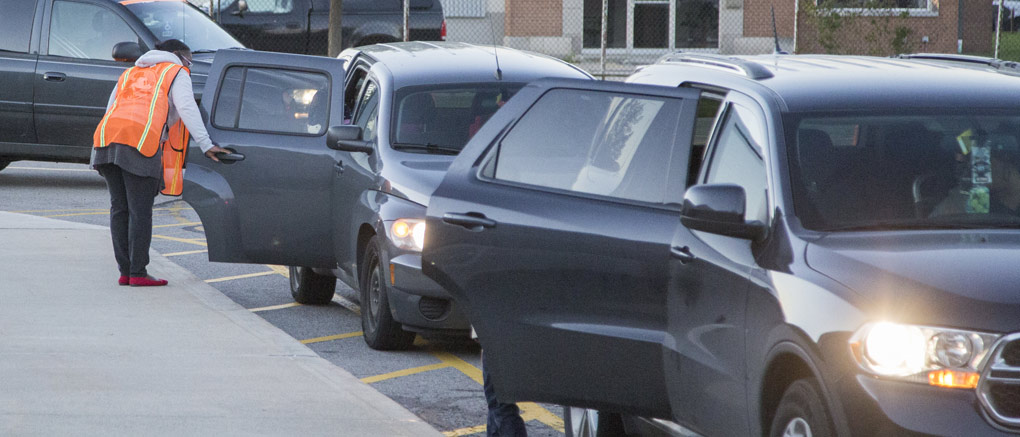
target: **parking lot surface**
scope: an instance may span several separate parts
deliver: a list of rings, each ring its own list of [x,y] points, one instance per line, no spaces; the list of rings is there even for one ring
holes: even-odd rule
[[[357,293],[339,283],[334,301],[324,306],[307,306],[296,304],[289,293],[288,271],[285,266],[209,263],[204,233],[198,215],[181,200],[162,196],[156,199],[152,248],[172,262],[186,269],[237,303],[253,312],[307,346],[321,357],[344,369],[409,410],[449,437],[485,433],[486,407],[481,385],[480,349],[473,341],[418,337],[410,351],[382,352],[369,349],[362,339]],[[0,210],[87,224],[108,226],[108,196],[103,179],[84,165],[23,162],[14,162],[0,174]],[[562,411],[559,406],[524,403],[521,407],[531,436],[557,436],[563,433]],[[162,273],[155,269],[149,272],[158,277]]]

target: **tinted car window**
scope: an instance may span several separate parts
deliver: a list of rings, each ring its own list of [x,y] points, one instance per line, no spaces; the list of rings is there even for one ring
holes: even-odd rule
[[[52,55],[88,59],[113,60],[112,53],[114,45],[121,42],[141,42],[139,38],[124,20],[110,9],[96,5],[64,1],[56,1],[52,12],[48,53]]]
[[[815,114],[792,117],[790,150],[795,208],[805,228],[820,230],[864,230],[878,228],[906,229],[1016,226],[1020,218],[1020,116],[977,108],[958,108],[929,113],[843,114]]]
[[[543,96],[521,119],[500,143],[495,161],[494,178],[503,180],[564,190],[655,203],[663,202],[668,169],[678,117],[678,100],[600,92],[565,90],[554,90]]]
[[[0,15],[0,51],[10,51],[24,53],[28,53],[36,2],[26,2],[22,0],[0,0],[0,11],[4,11]]]
[[[377,126],[379,97],[378,88],[374,81],[370,81],[365,85],[365,89],[359,104],[358,112],[358,116],[353,122],[362,128],[362,138],[366,141],[371,141],[375,139],[378,131]]]
[[[524,85],[515,83],[502,84],[498,83],[484,83],[482,84],[461,84],[402,88],[396,94],[393,118],[393,131],[391,135],[396,145],[433,145],[456,151],[462,149],[467,142],[494,113]]]
[[[284,133],[320,135],[324,132],[328,118],[329,83],[326,74],[266,68],[232,67],[227,70],[214,111],[214,126],[221,128]],[[234,96],[235,91],[240,98]]]
[[[746,199],[745,217],[749,220],[758,220],[763,222],[767,221],[767,204],[766,197],[767,181],[761,145],[755,142],[746,124],[758,125],[755,123],[745,123],[742,119],[751,117],[736,110],[730,110],[726,116],[727,118],[719,133],[718,140],[711,159],[705,183],[733,183],[744,188]]]

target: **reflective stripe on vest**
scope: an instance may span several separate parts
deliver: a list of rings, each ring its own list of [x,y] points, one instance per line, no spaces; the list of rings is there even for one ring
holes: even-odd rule
[[[114,143],[123,144],[136,148],[143,156],[152,157],[158,152],[162,134],[166,124],[170,101],[169,94],[171,86],[176,76],[184,67],[173,63],[162,63],[149,67],[133,67],[124,72],[118,84],[118,89],[114,103],[103,119],[94,136],[94,147],[105,147]]]

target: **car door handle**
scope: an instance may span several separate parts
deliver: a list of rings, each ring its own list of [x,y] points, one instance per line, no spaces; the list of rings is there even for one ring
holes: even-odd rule
[[[216,157],[224,164],[232,164],[236,162],[242,161],[245,159],[245,155],[238,153],[234,150],[228,147],[224,147],[228,152],[220,152],[216,153]]]
[[[477,213],[468,213],[464,214],[456,213],[445,213],[442,218],[443,222],[464,227],[474,231],[480,231],[486,228],[491,228],[496,225],[496,221],[486,218],[483,214]]]
[[[671,249],[671,257],[678,260],[682,264],[686,264],[695,260],[696,258],[693,254],[688,246],[684,246],[680,247],[674,245]]]
[[[66,79],[66,74],[57,72],[47,72],[43,74],[43,79],[47,81],[61,82]]]

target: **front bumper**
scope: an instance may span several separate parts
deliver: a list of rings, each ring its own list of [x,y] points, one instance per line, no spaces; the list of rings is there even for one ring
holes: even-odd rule
[[[854,387],[846,387],[850,392],[844,399],[844,406],[847,410],[847,424],[853,435],[895,436],[916,435],[966,436],[997,436],[1016,435],[991,423],[980,403],[975,390],[939,388],[915,383],[880,379],[865,375],[859,374],[845,381]]]
[[[450,334],[468,336],[470,331],[470,324],[446,290],[421,272],[421,254],[404,253],[391,258],[387,267],[390,273],[388,291],[389,303],[395,320],[404,325],[405,329],[421,332],[440,332]]]

